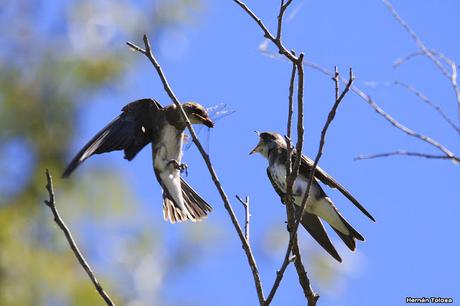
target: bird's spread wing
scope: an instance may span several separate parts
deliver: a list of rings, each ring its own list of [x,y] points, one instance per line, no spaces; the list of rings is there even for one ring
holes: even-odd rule
[[[338,261],[342,263],[342,260],[332,243],[319,217],[304,211],[301,221],[300,221],[302,225],[319,244],[333,257]],[[275,190],[283,201],[284,196],[284,192],[279,188],[273,179],[271,175],[269,170],[267,168],[267,174],[272,185]],[[295,210],[296,218],[298,218],[301,212],[301,207],[294,205]]]
[[[333,188],[337,189],[346,197],[363,213],[369,218],[375,222],[374,218],[358,201],[352,194],[341,185],[331,176],[321,168],[318,165],[315,172],[315,177],[325,184]],[[305,173],[307,177],[308,177],[313,166],[314,162],[309,158],[304,155],[302,155],[300,170],[301,173]],[[292,159],[295,160],[294,153]]]
[[[99,154],[109,152],[116,150],[124,150],[125,154],[125,159],[130,160],[151,141],[151,137],[153,132],[155,118],[162,107],[157,101],[150,99],[141,99],[128,104],[122,109],[122,114],[117,117],[92,138],[80,151],[73,159],[63,173],[63,177],[67,177],[86,159],[95,154]]]

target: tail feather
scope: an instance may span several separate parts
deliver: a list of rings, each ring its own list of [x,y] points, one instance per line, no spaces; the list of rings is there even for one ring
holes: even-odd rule
[[[350,233],[350,235],[349,236],[356,239],[361,241],[365,241],[364,237],[346,221],[346,219],[339,213],[340,218],[343,223],[347,228]]]
[[[346,221],[346,220],[339,212],[339,216],[342,222],[345,226],[348,229],[349,233],[348,235],[345,234],[333,227],[334,230],[350,250],[353,251],[356,249],[356,240],[365,241],[364,237]]]
[[[182,222],[189,220],[193,222],[200,221],[207,217],[207,214],[212,211],[212,207],[200,196],[181,178],[181,184],[182,194],[185,206],[188,212],[183,212],[174,202],[173,200],[167,197],[166,193],[164,193],[163,206],[163,212],[164,218],[167,222],[169,220],[171,223]]]
[[[351,251],[355,251],[356,247],[356,243],[355,239],[351,236],[348,236],[342,233],[334,228],[333,228],[334,230],[337,234]]]
[[[302,217],[301,223],[304,227],[310,234],[321,246],[325,250],[334,258],[339,262],[343,262],[340,256],[331,241],[319,217],[315,215],[305,212]],[[296,206],[296,213],[299,214],[300,212],[300,208]]]

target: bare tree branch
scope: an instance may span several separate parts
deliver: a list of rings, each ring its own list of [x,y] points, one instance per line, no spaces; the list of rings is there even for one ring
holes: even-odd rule
[[[355,78],[353,74],[352,68],[350,68],[349,73],[349,79],[344,90],[340,95],[338,94],[340,77],[337,68],[335,68],[335,73],[333,79],[335,83],[336,95],[336,99],[334,104],[328,115],[326,122],[322,130],[320,140],[319,147],[310,173],[306,191],[302,200],[301,211],[301,215],[296,221],[295,227],[293,229],[293,235],[297,232],[303,213],[305,209],[308,198],[316,169],[320,159],[323,153],[323,149],[325,142],[327,131],[331,123],[334,119],[338,108],[343,99],[347,94],[351,88]]]
[[[449,72],[430,49],[428,49],[412,28],[408,24],[397,12],[390,2],[387,0],[383,0],[383,2],[393,16],[399,23],[408,33],[415,42],[417,46],[423,54],[431,60],[441,72],[450,82],[455,94],[457,103],[457,114],[459,122],[460,120],[460,90],[457,83],[457,65],[452,61],[444,57],[443,59],[451,66],[452,73]]]
[[[259,17],[253,12],[249,8],[246,4],[239,0],[234,0],[234,2],[238,4],[259,26],[262,30],[264,34],[264,37],[268,39],[274,43],[279,49],[279,53],[285,56],[294,63],[300,60],[294,56],[295,55],[288,51],[284,46],[281,40],[281,29],[278,30],[279,36],[275,37],[268,29]],[[284,4],[280,7],[286,6],[282,11],[281,18],[284,13],[284,11],[287,7],[292,1],[288,1]],[[280,12],[281,14],[281,9]]]
[[[292,166],[292,162],[291,158],[292,154],[291,135],[292,127],[293,103],[294,89],[295,83],[296,69],[297,65],[293,62],[289,87],[287,129],[287,134],[285,138],[287,143],[287,153],[288,157],[286,161],[286,177],[291,176]],[[292,247],[291,244],[298,241],[296,239],[290,240],[288,247],[286,250],[284,258],[281,267],[277,272],[277,275],[266,301],[266,305],[270,304],[282,280],[284,273],[290,262],[292,262],[296,257],[296,255],[291,256]],[[288,229],[294,228],[295,220],[294,205],[292,197],[292,184],[286,190],[285,198],[282,200],[286,207],[287,223]]]
[[[284,260],[282,265],[280,268],[277,272],[277,276],[274,283],[272,288],[266,300],[265,306],[266,305],[270,305],[277,290],[280,284],[283,277],[285,271],[289,264],[294,261],[296,257],[292,256],[287,258],[289,259],[285,261]]]
[[[396,155],[403,156],[407,156],[420,157],[430,159],[445,159],[450,160],[454,163],[460,163],[460,158],[455,156],[454,157],[450,157],[445,155],[434,155],[425,153],[415,152],[410,152],[402,150],[398,150],[398,151],[368,155],[360,155],[354,158],[354,160],[362,160],[379,158],[383,157],[398,156]]]
[[[250,233],[250,218],[251,216],[250,211],[250,207],[249,196],[246,196],[245,200],[244,200],[238,195],[236,195],[237,200],[244,206],[245,210],[245,237],[248,243],[249,243]]]
[[[392,125],[406,134],[412,137],[414,137],[434,147],[446,155],[446,159],[450,159],[457,160],[458,158],[455,154],[443,145],[434,139],[426,135],[417,132],[400,123],[390,115],[383,110],[371,97],[356,86],[352,86],[351,90],[367,103],[381,116]],[[326,75],[333,77],[334,75],[332,72],[321,66],[313,62],[305,61],[304,62],[305,65]],[[340,82],[344,83],[348,82],[344,79],[340,77]]]
[[[402,87],[406,89],[415,95],[422,101],[437,111],[450,126],[460,135],[460,129],[449,117],[444,111],[441,107],[441,106],[432,102],[428,97],[418,90],[413,86],[399,81],[395,81],[394,84]]]
[[[95,276],[94,273],[82,254],[75,242],[70,231],[62,219],[56,207],[54,191],[52,177],[46,168],[46,175],[47,181],[46,188],[48,192],[49,196],[49,200],[45,200],[44,202],[51,210],[53,214],[55,222],[63,232],[75,256],[80,264],[84,269],[88,275],[92,282],[98,293],[103,299],[107,305],[112,306],[116,305],[112,301],[108,294],[105,292]]]
[[[393,68],[395,69],[412,59],[421,56],[425,56],[425,53],[421,51],[415,51],[403,57],[397,59],[393,64]],[[442,53],[438,51],[433,49],[429,49],[430,52],[435,56],[439,57],[440,60],[444,61],[444,63],[450,66],[453,64],[456,65],[454,61]]]
[[[278,52],[291,61],[294,66],[292,74],[297,71],[297,105],[298,110],[297,117],[297,137],[296,148],[297,156],[294,162],[293,169],[289,161],[288,168],[289,174],[286,179],[287,189],[285,199],[283,200],[286,204],[288,219],[288,228],[292,228],[293,219],[294,213],[291,199],[292,197],[292,186],[297,176],[300,165],[304,134],[304,128],[303,124],[304,116],[304,104],[303,100],[304,82],[304,73],[303,66],[304,54],[301,52],[297,58],[294,51],[288,51],[284,46],[282,42],[282,20],[285,11],[292,1],[287,1],[281,0],[280,9],[278,16],[278,24],[276,37],[272,34],[257,15],[248,8],[246,4],[239,0],[233,0],[256,21],[264,33],[264,37],[273,42],[278,48]],[[282,267],[286,264],[291,252],[296,256],[295,263],[300,285],[302,286],[304,293],[309,305],[315,305],[319,297],[312,289],[306,272],[301,259],[300,252],[297,243],[297,237],[296,232],[291,232],[288,247]],[[290,138],[292,115],[292,89],[290,89],[290,96],[288,120],[288,131],[287,140],[289,148],[287,153],[291,154],[291,143]],[[270,294],[274,295],[277,287],[276,282]],[[293,88],[293,83],[295,78],[291,75],[291,84],[290,88]],[[283,274],[281,273],[281,279]]]
[[[276,40],[281,40],[282,28],[283,17],[286,10],[289,5],[291,4],[292,0],[288,0],[285,4],[285,0],[281,0],[280,9],[278,17],[277,16],[278,22],[277,31]]]
[[[397,12],[392,5],[388,0],[383,0],[383,2],[388,9],[392,15],[398,22],[408,33],[415,42],[420,51],[426,56],[434,63],[444,76],[450,79],[450,75],[446,68],[442,64],[434,55],[425,45],[418,36],[415,32],[409,25]]]
[[[219,180],[210,160],[209,156],[206,152],[198,139],[194,130],[181,104],[171,88],[157,60],[151,50],[150,43],[146,34],[143,38],[145,50],[130,42],[127,42],[127,45],[146,56],[150,61],[156,70],[163,84],[165,90],[173,102],[178,108],[182,117],[186,123],[188,129],[193,140],[204,160],[214,183],[224,203],[224,206],[227,211],[242,243],[242,247],[245,252],[247,259],[251,269],[258,297],[260,305],[263,305],[265,301],[262,284],[256,262],[250,245],[245,238],[245,236],[228,198]]]

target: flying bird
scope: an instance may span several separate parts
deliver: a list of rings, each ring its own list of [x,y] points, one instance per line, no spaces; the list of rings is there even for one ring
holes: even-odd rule
[[[332,201],[326,194],[319,183],[320,181],[332,188],[336,188],[370,219],[375,222],[375,220],[369,212],[342,186],[321,168],[317,167],[315,172],[306,206],[300,221],[303,226],[318,243],[333,257],[341,263],[342,260],[335,248],[326,232],[321,219],[327,222],[343,241],[350,250],[354,251],[356,247],[356,240],[364,241],[363,236],[348,223],[335,206]],[[267,169],[267,174],[273,187],[283,201],[286,191],[286,163],[288,156],[286,139],[278,133],[274,132],[263,132],[258,134],[260,138],[258,144],[249,154],[258,153],[268,159],[269,165]],[[293,185],[293,195],[296,218],[302,213],[301,210],[302,201],[306,191],[310,174],[314,164],[312,160],[303,154],[302,156],[298,175]],[[296,157],[296,151],[292,150],[292,165]]]
[[[80,164],[93,155],[119,150],[124,150],[124,158],[130,161],[147,145],[151,142],[152,146],[153,167],[156,177],[163,190],[163,210],[164,218],[172,223],[190,220],[195,222],[204,219],[212,209],[210,205],[187,184],[180,176],[181,172],[186,169],[186,165],[181,163],[184,132],[186,125],[175,104],[163,107],[154,99],[142,99],[130,103],[122,108],[122,113],[95,135],[80,151],[73,159],[63,173],[63,177],[68,177]],[[182,104],[184,110],[192,124],[202,124],[208,127],[213,127],[214,123],[209,117],[206,109],[200,104],[192,102]]]

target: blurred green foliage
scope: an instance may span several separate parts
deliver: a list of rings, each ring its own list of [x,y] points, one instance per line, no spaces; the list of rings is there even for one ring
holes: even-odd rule
[[[62,234],[54,224],[49,211],[42,203],[46,196],[44,171],[46,167],[57,178],[68,161],[70,144],[75,134],[75,118],[77,110],[82,107],[82,96],[88,97],[96,93],[103,85],[121,78],[130,66],[125,46],[122,42],[140,37],[142,33],[148,32],[153,40],[162,27],[190,21],[189,12],[200,8],[199,0],[141,2],[115,1],[35,1],[17,0],[0,2],[0,247],[0,305],[100,305],[101,301],[85,273],[77,263]],[[58,207],[77,238],[81,238],[80,247],[103,269],[95,269],[98,277],[110,292],[114,300],[124,304],[149,305],[153,299],[164,305],[157,295],[167,264],[161,266],[161,255],[155,254],[161,239],[152,228],[139,228],[138,202],[121,176],[114,169],[90,173],[93,181],[98,180],[97,189],[88,179],[74,180],[70,183],[55,179]],[[146,265],[157,279],[141,282],[149,294],[143,294],[136,279],[141,277]],[[111,229],[128,228],[129,234],[119,234],[115,230],[94,233],[91,226],[95,223],[105,225]],[[116,273],[103,268],[109,261],[120,266]],[[127,241],[120,239],[120,235],[128,237]]]

